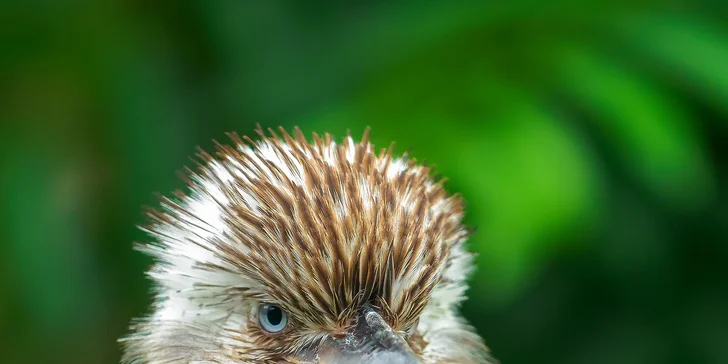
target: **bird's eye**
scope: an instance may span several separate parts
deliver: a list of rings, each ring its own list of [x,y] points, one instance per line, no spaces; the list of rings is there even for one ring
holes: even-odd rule
[[[277,333],[282,331],[286,326],[288,322],[287,314],[278,306],[270,304],[262,304],[259,309],[259,321],[262,328],[269,333]]]

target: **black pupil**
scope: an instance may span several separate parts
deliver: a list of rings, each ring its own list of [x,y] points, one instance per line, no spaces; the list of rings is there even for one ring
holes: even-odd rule
[[[276,326],[280,324],[282,322],[283,318],[283,313],[282,311],[279,307],[275,306],[269,305],[264,308],[265,312],[265,316],[271,325]]]

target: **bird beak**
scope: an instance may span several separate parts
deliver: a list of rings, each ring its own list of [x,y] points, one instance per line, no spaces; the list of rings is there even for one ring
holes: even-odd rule
[[[364,306],[358,314],[356,325],[346,331],[345,336],[338,339],[331,337],[324,341],[318,349],[316,355],[319,364],[355,364],[360,363],[383,364],[419,364],[419,360],[406,342],[386,323],[382,317],[369,306]]]

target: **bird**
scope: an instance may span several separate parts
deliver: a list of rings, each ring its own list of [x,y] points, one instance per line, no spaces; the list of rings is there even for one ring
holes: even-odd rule
[[[119,340],[123,350],[121,362],[130,364],[193,363],[298,363],[379,364],[495,363],[484,341],[460,313],[474,266],[474,256],[465,245],[473,229],[464,225],[464,199],[458,194],[449,194],[444,187],[445,179],[434,175],[431,167],[410,157],[409,152],[395,155],[393,145],[376,151],[367,128],[357,143],[349,131],[339,143],[328,133],[307,138],[297,126],[290,134],[285,128],[263,130],[259,125],[256,139],[228,132],[229,143],[216,142],[213,154],[197,146],[193,167],[180,171],[187,188],[159,198],[159,206],[147,209],[148,223],[142,227],[150,240],[134,245],[155,261],[146,274],[152,283],[154,299],[148,313],[132,320],[128,333]]]

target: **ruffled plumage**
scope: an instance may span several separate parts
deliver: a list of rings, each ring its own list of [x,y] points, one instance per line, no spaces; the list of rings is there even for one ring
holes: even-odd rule
[[[463,209],[461,197],[447,194],[441,182],[432,178],[430,169],[405,156],[394,158],[391,147],[376,152],[366,133],[358,144],[349,136],[339,145],[327,134],[308,142],[297,128],[293,137],[280,128],[281,137],[272,131],[257,142],[231,134],[232,145],[218,144],[215,156],[199,150],[198,171],[187,170],[184,176],[190,186],[187,192],[161,199],[161,209],[148,211],[152,221],[145,229],[154,241],[139,248],[154,257],[157,263],[148,273],[155,285],[155,302],[152,314],[133,323],[130,335],[123,339],[126,363],[179,363],[192,361],[218,363],[282,361],[302,347],[313,345],[350,322],[357,308],[366,303],[376,307],[392,328],[402,334],[425,363],[486,363],[488,354],[482,341],[456,311],[467,289],[465,280],[472,270],[472,257],[463,246],[469,231],[462,225]],[[292,320],[291,327],[279,335],[265,335],[257,325],[253,313],[260,302],[273,302],[288,312]]]

